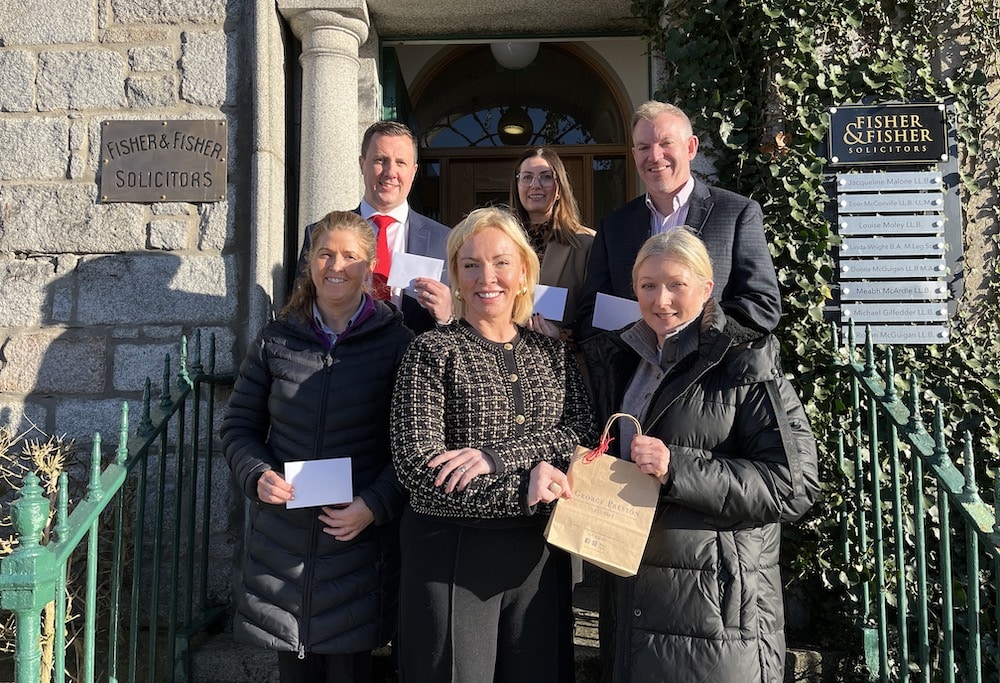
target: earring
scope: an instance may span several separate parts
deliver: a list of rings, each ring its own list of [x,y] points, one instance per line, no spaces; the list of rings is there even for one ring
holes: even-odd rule
[[[520,291],[518,293],[519,296],[524,296],[527,294],[528,290],[527,286],[525,284]]]
[[[452,293],[455,298],[456,299],[460,301],[462,300],[461,292],[458,290],[453,290]]]

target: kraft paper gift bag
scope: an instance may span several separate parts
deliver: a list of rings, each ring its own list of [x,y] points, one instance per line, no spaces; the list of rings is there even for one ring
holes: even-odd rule
[[[633,416],[618,412],[609,418],[598,446],[594,448],[578,446],[567,472],[573,495],[570,499],[558,499],[545,529],[545,537],[549,543],[579,556],[587,561],[619,576],[628,577],[636,574],[647,542],[660,491],[660,480],[642,472],[633,462],[605,454],[609,442],[608,433],[614,421],[619,418],[632,419],[641,435],[641,425]]]

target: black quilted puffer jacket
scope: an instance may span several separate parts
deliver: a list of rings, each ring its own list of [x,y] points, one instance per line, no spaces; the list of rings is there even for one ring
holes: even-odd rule
[[[220,431],[226,457],[238,486],[251,501],[243,567],[243,589],[238,596],[234,625],[236,639],[273,650],[337,654],[370,650],[387,642],[395,631],[398,589],[398,519],[405,497],[391,464],[388,422],[390,401],[396,371],[413,333],[402,325],[402,315],[381,302],[377,302],[329,349],[307,322],[284,319],[268,323],[250,347],[242,364]],[[375,522],[350,541],[342,542],[323,532],[319,508],[286,509],[284,505],[263,504],[256,495],[257,480],[267,468],[282,472],[285,461],[351,456],[354,494],[360,495],[374,514]]]
[[[818,491],[816,444],[800,400],[779,369],[776,341],[727,321],[724,313],[710,300],[698,322],[698,349],[675,364],[663,378],[642,421],[644,434],[660,438],[670,449],[671,460],[639,571],[635,578],[603,577],[600,614],[600,638],[604,680],[619,683],[676,681],[726,683],[781,682],[785,652],[783,599],[779,562],[781,523],[796,520],[809,509]],[[600,420],[617,411],[640,358],[619,333],[603,333],[583,343]]]

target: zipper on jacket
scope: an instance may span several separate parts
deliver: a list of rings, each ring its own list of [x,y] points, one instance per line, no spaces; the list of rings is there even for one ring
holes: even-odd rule
[[[321,402],[318,413],[319,419],[316,430],[313,452],[314,457],[318,458],[322,457],[321,449],[325,430],[325,418],[327,406],[328,389],[330,381],[330,375],[334,363],[333,354],[333,347],[323,356],[324,372],[323,386],[321,388]]]
[[[298,659],[305,659],[305,646],[309,641],[309,628],[311,613],[311,607],[312,583],[315,564],[315,560],[318,518],[314,516],[309,527],[309,544],[305,558],[306,564],[302,585],[303,595],[299,638]]]
[[[300,626],[298,659],[305,659],[305,646],[309,641],[309,625],[311,608],[312,580],[314,570],[317,539],[317,534],[321,532],[317,529],[318,517],[313,516],[309,526],[309,542],[305,559],[306,565],[303,580],[303,589],[302,612]],[[321,449],[325,427],[325,419],[327,404],[328,389],[333,361],[332,349],[324,355],[324,380],[321,395],[321,402],[318,413],[319,419],[316,429],[316,438],[313,453],[318,458],[322,456]]]

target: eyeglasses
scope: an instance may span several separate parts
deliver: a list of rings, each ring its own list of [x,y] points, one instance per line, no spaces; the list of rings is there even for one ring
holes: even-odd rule
[[[537,180],[540,186],[544,188],[552,187],[555,182],[555,177],[553,173],[549,172],[544,172],[537,175],[533,173],[522,173],[518,172],[515,176],[519,184],[524,187],[529,187]]]

